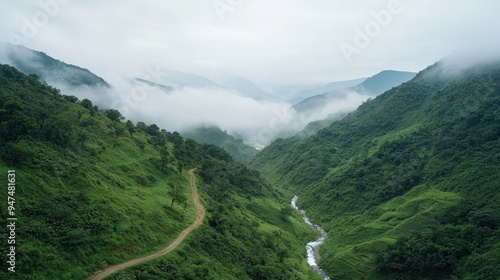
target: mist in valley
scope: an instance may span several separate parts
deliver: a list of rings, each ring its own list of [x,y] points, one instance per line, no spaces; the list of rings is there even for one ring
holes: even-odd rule
[[[298,1],[233,1],[222,10],[212,3],[159,3],[153,0],[136,3],[81,2],[53,0],[36,4],[3,3],[2,16],[4,24],[0,28],[4,41],[41,51],[58,60],[87,69],[104,79],[111,87],[71,83],[71,69],[51,70],[44,80],[65,94],[89,99],[102,109],[116,108],[128,119],[156,124],[170,131],[185,131],[201,125],[214,125],[256,147],[264,146],[277,137],[289,136],[298,132],[310,122],[351,112],[369,98],[355,91],[344,91],[344,97],[327,100],[319,109],[306,113],[298,112],[288,100],[301,91],[315,89],[332,82],[345,81],[367,77],[388,69],[418,72],[442,58],[455,54],[467,52],[459,62],[448,63],[449,74],[479,58],[485,60],[497,52],[500,40],[494,36],[497,32],[495,9],[472,3],[456,3],[449,0],[436,4],[430,1],[371,1],[361,10],[351,3],[318,2],[313,5]],[[16,53],[18,60],[35,69],[45,67],[26,50]],[[12,58],[0,50],[0,63],[10,63]],[[140,78],[165,87],[152,86],[136,80]],[[342,46],[353,47],[347,58]],[[173,73],[182,79],[172,83]],[[449,9],[449,5],[457,5],[457,9]],[[487,1],[490,6],[498,3]]]

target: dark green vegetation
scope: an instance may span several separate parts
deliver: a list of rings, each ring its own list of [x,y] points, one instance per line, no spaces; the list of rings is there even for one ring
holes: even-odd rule
[[[211,126],[205,127],[200,127],[181,133],[185,138],[189,138],[194,140],[200,143],[214,145],[219,147],[223,149],[229,153],[234,159],[240,162],[245,163],[249,162],[258,152],[255,148],[245,144],[242,139],[237,139],[226,132],[217,127]]]
[[[303,244],[314,236],[298,217],[282,210],[289,206],[288,199],[265,183],[258,174],[233,160],[230,155],[215,146],[199,144],[192,140],[185,140],[176,132],[168,132],[153,124],[125,122],[119,111],[114,110],[98,111],[90,100],[61,95],[59,91],[42,83],[34,76],[26,76],[9,66],[0,65],[0,173],[7,178],[7,170],[16,170],[16,191],[17,245],[16,274],[9,274],[5,260],[7,246],[0,246],[2,258],[0,279],[84,279],[98,269],[157,251],[166,246],[186,227],[193,222],[195,210],[190,199],[187,169],[197,167],[199,176],[198,188],[207,211],[205,222],[176,250],[163,258],[122,273],[120,277],[135,274],[141,279],[314,279],[315,275],[305,262]],[[7,228],[2,225],[0,235],[6,241]],[[0,196],[2,201],[7,202],[5,190]],[[2,212],[3,221],[7,213]]]
[[[322,257],[319,265],[334,279],[446,279],[456,277],[460,279],[495,279],[500,273],[500,142],[500,63],[485,63],[464,69],[449,61],[442,61],[421,72],[412,80],[365,103],[354,112],[309,137],[297,137],[277,140],[261,152],[252,163],[271,182],[298,193],[309,216],[329,232],[329,237],[321,249]]]
[[[111,86],[105,81],[88,70],[77,66],[64,63],[49,56],[42,52],[35,51],[22,46],[9,44],[0,42],[0,63],[11,65],[26,75],[35,75],[51,85],[56,85],[65,87],[77,87],[81,86],[102,87],[107,88]]]

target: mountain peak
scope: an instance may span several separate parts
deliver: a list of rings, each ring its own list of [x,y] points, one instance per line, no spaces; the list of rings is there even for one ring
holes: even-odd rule
[[[0,63],[8,64],[15,67],[24,74],[34,74],[47,83],[64,89],[69,88],[84,86],[109,88],[110,86],[105,80],[86,69],[60,61],[42,52],[33,50],[20,45],[14,45],[0,42]]]

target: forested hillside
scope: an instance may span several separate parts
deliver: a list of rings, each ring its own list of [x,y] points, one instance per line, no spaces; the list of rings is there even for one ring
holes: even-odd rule
[[[157,125],[125,121],[119,112],[113,109],[101,111],[88,100],[62,95],[60,91],[41,82],[34,76],[26,76],[10,66],[0,65],[0,172],[6,181],[8,170],[16,170],[16,187],[13,193],[2,192],[1,199],[7,206],[7,195],[15,198],[16,234],[16,252],[15,273],[8,272],[6,258],[8,246],[1,246],[2,261],[0,279],[85,279],[96,270],[137,257],[150,254],[166,246],[186,227],[193,222],[195,210],[189,198],[188,168],[196,168],[199,175],[198,189],[207,212],[206,220],[180,247],[166,256],[110,278],[129,279],[135,275],[139,279],[315,279],[316,275],[305,263],[303,244],[315,236],[313,232],[303,224],[299,217],[291,214],[287,198],[264,182],[258,173],[233,160],[230,155],[215,146],[199,144],[192,140],[184,140],[178,133],[162,130]],[[2,226],[0,232],[3,237],[8,236],[7,227]],[[2,210],[2,219],[6,221],[7,213]]]
[[[226,132],[217,127],[213,126],[203,126],[181,133],[185,138],[192,139],[200,143],[214,145],[219,147],[223,149],[229,153],[234,159],[242,163],[246,163],[250,161],[258,152],[255,148],[245,144],[242,139],[237,139]]]
[[[273,183],[301,195],[303,206],[313,220],[328,231],[329,237],[322,247],[320,266],[334,279],[447,279],[455,277],[459,279],[496,279],[500,273],[500,142],[500,62],[481,63],[466,67],[451,58],[435,64],[421,72],[412,80],[364,103],[354,112],[312,136],[278,139],[259,154],[251,164]]]

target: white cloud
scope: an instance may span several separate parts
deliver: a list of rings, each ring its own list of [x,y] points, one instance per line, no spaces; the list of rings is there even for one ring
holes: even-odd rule
[[[50,16],[46,24],[37,28],[36,35],[27,39],[24,45],[35,50],[40,50],[60,60],[86,68],[111,82],[122,76],[140,76],[147,68],[159,65],[163,68],[201,74],[207,73],[215,69],[243,76],[266,88],[277,88],[289,85],[322,84],[334,81],[370,76],[387,69],[418,71],[446,56],[465,49],[470,51],[486,46],[492,49],[500,49],[500,39],[498,35],[500,2],[495,0],[467,1],[398,0],[404,11],[393,16],[390,21],[350,63],[346,61],[339,47],[342,42],[352,42],[356,28],[364,28],[373,18],[372,13],[385,9],[392,0],[360,1],[280,0],[272,1],[258,0],[230,1],[239,4],[225,13],[222,22],[214,8],[212,0],[180,1],[167,0],[115,1],[43,0],[39,1],[2,1],[0,12],[0,33],[7,42],[10,34],[22,34],[27,20],[33,21],[33,17],[44,10],[39,3],[61,3],[56,14]],[[199,122],[211,122],[229,130],[244,128],[257,135],[276,131],[280,123],[293,122],[294,112],[282,103],[264,104],[225,91],[210,89],[187,89],[170,94],[156,93],[134,105],[131,115],[173,130]],[[334,105],[327,110],[335,110],[360,103],[355,97],[341,106]],[[115,100],[127,99],[126,87]],[[318,112],[318,116],[324,116],[326,112]]]
[[[91,100],[102,109],[113,108],[118,110],[127,118],[136,122],[143,121],[149,124],[155,123],[160,127],[172,131],[178,131],[182,132],[203,125],[215,125],[231,133],[237,134],[253,144],[258,145],[265,145],[296,119],[296,113],[287,102],[264,102],[245,97],[234,91],[217,87],[196,88],[186,87],[180,88],[167,93],[155,87],[138,82],[118,77],[111,81],[114,87],[106,90],[97,91],[86,88],[64,92],[63,94],[75,95],[80,99],[87,98]]]
[[[119,1],[81,1],[73,0],[61,5],[60,10],[38,34],[27,43],[27,47],[44,51],[59,59],[88,68],[105,77],[111,72],[131,68],[143,68],[149,64],[159,62],[169,69],[177,69],[189,72],[203,72],[206,67],[216,67],[248,77],[263,85],[283,85],[293,81],[297,83],[314,83],[353,78],[370,75],[385,69],[393,69],[417,71],[464,46],[483,44],[498,44],[497,28],[500,24],[497,12],[500,8],[500,2],[491,0],[471,2],[463,1],[399,1],[404,9],[401,14],[394,16],[390,24],[350,63],[346,62],[339,48],[340,43],[351,40],[356,27],[362,28],[372,17],[371,12],[385,9],[391,0],[383,0],[358,2],[281,0],[273,1],[256,0],[243,1],[225,14],[222,22],[210,1]],[[18,32],[22,29],[22,18],[30,18],[41,9],[37,2],[4,1],[0,14],[2,20],[1,33]],[[62,0],[41,0],[45,2]]]

